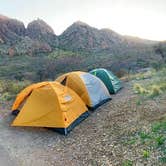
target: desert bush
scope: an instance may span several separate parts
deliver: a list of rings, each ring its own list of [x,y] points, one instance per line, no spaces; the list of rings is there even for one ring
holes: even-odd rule
[[[59,57],[63,58],[61,57],[72,56],[76,56],[77,54],[75,52],[62,50],[57,48],[57,49],[52,52],[49,54],[48,55],[49,60],[50,59],[54,59]]]
[[[144,87],[141,85],[137,83],[133,85],[135,86],[133,87],[135,92],[141,95],[144,95],[148,97],[155,97],[159,95],[164,91],[161,90],[165,88],[159,85],[155,85],[154,83],[154,85],[150,85],[146,87]]]
[[[1,93],[5,92],[9,92],[14,94],[17,93],[26,86],[30,84],[30,81],[25,80],[23,81],[17,81],[13,80],[15,81],[7,80],[0,80],[0,91]]]
[[[133,164],[133,162],[132,161],[127,159],[128,160],[126,160],[122,162],[122,166],[132,166]]]
[[[166,138],[165,134],[166,128],[166,117],[163,118],[156,122],[153,122],[145,131],[143,128],[136,132],[131,134],[132,135],[128,135],[127,140],[134,140],[134,143],[132,142],[135,148],[136,147],[139,145],[142,145],[142,149],[140,151],[140,155],[141,155],[143,159],[147,160],[147,159],[152,157],[154,153],[154,151],[156,151],[158,155],[157,160],[158,160],[158,164],[156,162],[156,165],[164,165],[166,162],[166,155],[165,157],[166,151]],[[128,161],[124,161],[122,165],[122,166],[124,165],[128,166]],[[124,144],[129,147],[132,145],[127,142],[127,144]],[[126,142],[126,139],[125,140]]]
[[[166,130],[166,117],[163,121],[154,123],[152,126],[152,132],[156,133],[160,133],[160,130],[162,134],[164,130],[165,132]]]
[[[148,93],[148,90],[147,90],[140,85],[141,84],[136,83],[135,85],[134,83],[134,91],[139,94],[143,94],[141,95],[146,94]]]
[[[159,146],[163,145],[166,139],[164,136],[157,136],[159,137],[155,138],[155,140],[157,144],[157,146]]]
[[[155,69],[151,69],[151,70],[144,72],[143,72],[136,74],[131,74],[130,77],[131,80],[136,80],[134,79],[139,80],[143,80],[148,78],[152,78],[156,73],[156,70]]]
[[[20,91],[30,84],[30,81],[26,80],[20,82],[16,81],[18,82],[13,82],[9,90],[10,93],[15,94],[19,93]]]
[[[12,96],[9,92],[7,92],[3,93],[0,97],[0,100],[4,102],[4,101],[8,101],[12,99],[13,98],[13,94]]]
[[[146,150],[143,150],[143,156],[144,158],[148,158],[150,156],[150,152]]]
[[[139,94],[144,95],[144,96],[153,98],[158,96],[166,91],[166,76],[165,78],[166,72],[166,68],[165,68],[161,69],[162,70],[155,72],[157,71],[153,70],[149,73],[146,73],[146,75],[143,74],[143,76],[150,76],[152,77],[150,82],[147,85],[146,83],[142,86],[141,84],[135,83],[133,86],[134,91]],[[138,76],[138,74],[135,76],[136,77]],[[139,77],[140,75],[139,73]]]
[[[166,90],[166,82],[161,82],[160,84],[160,88],[163,92],[164,91]]]
[[[14,80],[15,81],[7,80],[0,80],[0,100],[4,101],[14,99],[17,94],[24,88],[31,83],[29,82],[31,81],[26,80],[22,81],[18,81]]]
[[[3,93],[9,91],[10,88],[12,83],[11,82],[11,81],[4,80],[0,80],[0,93]]]
[[[149,96],[151,97],[155,97],[162,93],[161,88],[160,90],[160,86],[154,85],[150,88],[150,91]]]
[[[139,134],[139,135],[142,140],[149,139],[151,138],[151,135],[148,133],[141,131]]]

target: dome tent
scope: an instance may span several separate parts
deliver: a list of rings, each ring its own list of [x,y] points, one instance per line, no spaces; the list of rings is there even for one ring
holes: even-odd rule
[[[110,94],[114,94],[122,88],[122,84],[120,80],[110,71],[102,68],[97,68],[99,69],[95,69],[89,72],[90,73],[94,75],[99,78],[99,79],[103,81],[103,82],[107,88]]]
[[[74,91],[69,88],[64,86],[57,82],[41,82],[43,83],[33,84],[31,85],[19,93],[14,103],[12,108],[13,112],[17,112],[18,114],[14,121],[13,120],[12,126],[24,126],[43,127],[47,127],[66,135],[67,134],[79,123],[86,118],[89,114],[86,107],[84,103],[80,98]],[[21,107],[20,111],[18,111],[19,106],[20,107]],[[22,107],[20,106],[23,105]]]
[[[20,92],[17,96],[17,97],[12,106],[12,113],[13,115],[17,115],[19,112],[19,110],[22,106],[26,100],[29,95],[30,95],[33,90],[39,88],[43,86],[48,85],[48,82],[39,82],[41,83],[36,83],[29,86],[28,86]]]
[[[107,101],[111,99],[111,98],[107,89],[101,80],[94,76],[88,73],[79,71],[77,71],[73,72],[67,73],[57,78],[56,81],[57,81],[64,85],[69,87],[73,90],[79,95],[86,105],[92,109],[94,109],[96,108]]]

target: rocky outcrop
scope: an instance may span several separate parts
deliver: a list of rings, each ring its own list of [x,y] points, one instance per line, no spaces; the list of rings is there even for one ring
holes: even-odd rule
[[[54,33],[53,29],[47,24],[43,21],[39,19],[29,23],[27,29],[25,27],[23,23],[15,19],[12,19],[2,15],[0,15],[0,44],[2,44],[8,46],[3,49],[7,48],[7,50],[6,50],[10,56],[12,56],[18,54],[27,54],[32,55],[38,53],[46,53],[52,51],[53,48],[57,46],[57,37]]]
[[[82,22],[78,21],[73,24],[68,28],[59,36],[59,39],[60,47],[67,49],[74,50],[87,50],[98,49],[100,46],[100,41],[99,30],[95,28],[93,28],[86,24]]]
[[[27,28],[26,33],[27,36],[34,40],[37,40],[41,42],[49,44],[51,46],[56,46],[57,44],[57,38],[55,34],[54,33],[53,29],[46,23],[42,20],[40,19],[36,19],[38,20],[32,21],[32,22],[28,24]]]
[[[64,31],[59,37],[59,39],[60,47],[66,49],[74,50],[93,51],[97,51],[107,50],[111,51],[121,49],[127,49],[130,47],[141,47],[147,44],[153,44],[150,41],[132,37],[123,36],[109,29],[102,29],[100,30],[92,27],[83,22],[77,21]]]
[[[20,38],[24,36],[26,31],[25,27],[23,23],[15,19],[13,19],[0,15],[0,42],[3,43],[14,43],[20,39]]]
[[[96,28],[92,27],[85,23],[78,21],[74,23],[63,32],[60,36],[56,36],[53,30],[47,23],[40,19],[34,20],[28,24],[27,28],[25,28],[24,24],[16,19],[12,19],[2,15],[0,15],[0,46],[5,46],[0,50],[1,52],[8,48],[12,48],[8,51],[11,55],[16,54],[25,54],[27,53],[31,55],[38,53],[46,53],[50,52],[57,47],[61,49],[73,51],[92,52],[96,54],[97,53],[109,55],[140,55],[144,52],[147,52],[147,47],[151,54],[152,50],[152,46],[153,42],[151,41],[141,39],[127,36],[123,36],[109,29],[102,29],[100,30]]]

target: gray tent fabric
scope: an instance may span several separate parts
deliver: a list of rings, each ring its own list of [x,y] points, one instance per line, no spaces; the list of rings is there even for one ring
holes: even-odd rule
[[[108,99],[111,99],[110,95],[107,89],[102,81],[98,78],[88,73],[85,73],[80,76],[83,81],[84,82],[87,89],[89,95],[91,99],[92,105],[92,107],[94,107],[100,103]]]

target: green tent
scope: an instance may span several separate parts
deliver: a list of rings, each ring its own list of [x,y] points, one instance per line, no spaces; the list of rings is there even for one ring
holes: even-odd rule
[[[102,68],[98,68],[100,69],[95,69],[89,72],[92,74],[96,76],[101,79],[109,91],[110,94],[113,94],[118,93],[116,92],[122,88],[122,83],[112,72]]]

